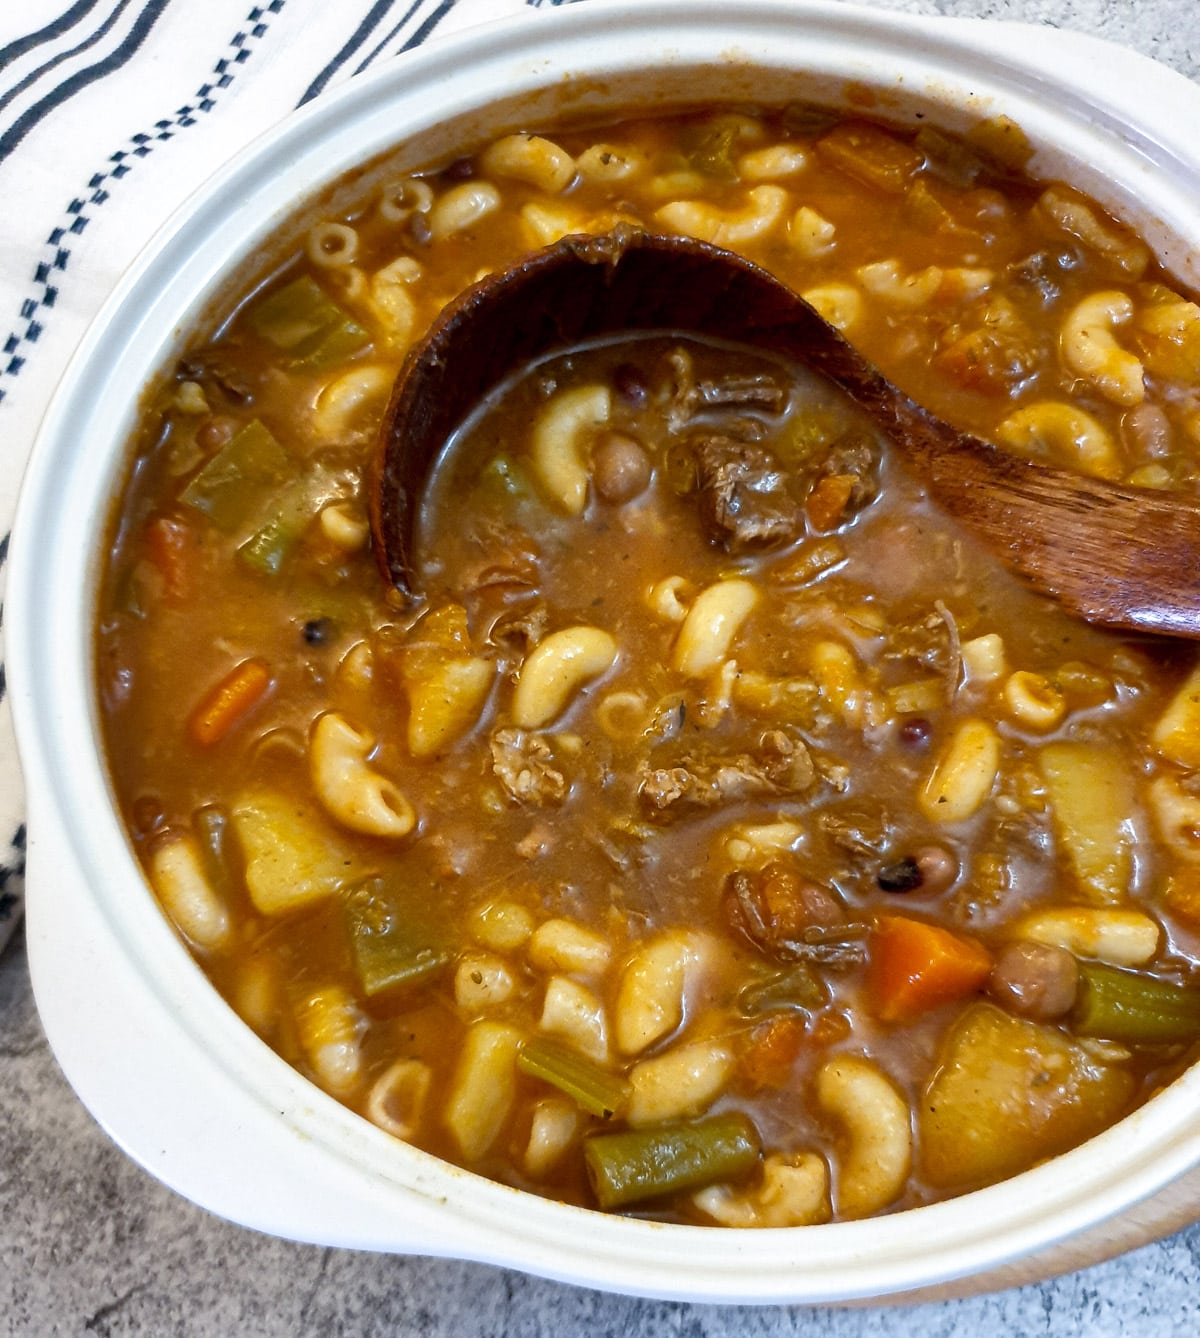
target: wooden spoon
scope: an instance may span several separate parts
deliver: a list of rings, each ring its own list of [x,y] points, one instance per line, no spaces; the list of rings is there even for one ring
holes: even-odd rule
[[[415,591],[411,536],[429,471],[449,437],[488,392],[531,360],[598,336],[652,330],[694,333],[760,348],[817,370],[848,393],[912,462],[934,500],[966,525],[1026,582],[1090,624],[1131,631],[1200,638],[1200,503],[1182,494],[1128,487],[1029,462],[942,422],[894,386],[804,300],[767,272],[740,257],[701,242],[622,229],[607,236],[565,239],[478,283],[449,305],[401,369],[382,428],[372,477],[371,520],[377,558],[384,578],[407,596]]]

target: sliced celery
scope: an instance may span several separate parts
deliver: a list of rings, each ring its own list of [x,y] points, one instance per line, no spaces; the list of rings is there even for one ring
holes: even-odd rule
[[[740,145],[739,127],[733,121],[705,127],[700,133],[691,135],[691,142],[685,149],[685,155],[688,166],[706,176],[720,180],[731,181],[737,178],[735,157]]]
[[[1098,1037],[1130,1044],[1181,1043],[1200,1039],[1200,989],[1144,973],[1120,969],[1095,962],[1080,962],[1079,994],[1070,1018],[1072,1030],[1080,1035]]]
[[[267,521],[238,548],[238,558],[252,569],[264,575],[277,575],[312,520],[323,507],[340,495],[338,477],[318,463],[280,489],[272,500]]]
[[[261,504],[263,493],[279,486],[293,470],[292,456],[259,420],[254,420],[241,428],[195,475],[180,495],[183,502],[206,515],[218,529],[229,532],[246,523]]]
[[[247,319],[254,332],[288,355],[289,365],[294,368],[317,369],[345,359],[362,349],[370,340],[370,335],[309,276],[302,276],[253,305]]]
[[[313,508],[305,480],[298,480],[281,494],[268,521],[244,543],[238,549],[238,558],[254,570],[266,575],[276,575],[312,519]]]
[[[517,1066],[523,1072],[551,1084],[570,1097],[584,1110],[606,1120],[622,1112],[629,1098],[630,1085],[622,1076],[609,1071],[580,1053],[564,1045],[542,1038],[525,1041],[518,1055]]]
[[[379,877],[365,880],[347,893],[344,903],[345,917],[355,968],[366,996],[374,997],[393,990],[415,988],[433,979],[451,959],[445,929],[429,906],[433,887],[410,887]]]

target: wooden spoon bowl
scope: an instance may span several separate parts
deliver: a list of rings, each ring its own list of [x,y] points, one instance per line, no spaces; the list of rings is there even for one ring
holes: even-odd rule
[[[1120,630],[1200,638],[1200,504],[1190,496],[1124,486],[1027,461],[946,424],[891,384],[842,334],[780,280],[735,254],[691,239],[620,230],[603,237],[569,237],[476,284],[447,306],[423,340],[411,351],[398,377],[379,437],[370,496],[372,534],[381,574],[405,596],[416,592],[412,534],[430,470],[452,433],[491,390],[530,361],[594,338],[627,332],[674,331],[745,344],[805,365],[841,386],[905,455],[936,502],[970,528],[1005,564],[1031,585],[1089,623]]]

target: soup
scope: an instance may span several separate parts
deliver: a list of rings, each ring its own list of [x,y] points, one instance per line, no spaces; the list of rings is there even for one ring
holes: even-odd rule
[[[584,1206],[729,1227],[802,1225],[911,1207],[1011,1176],[1105,1129],[1181,1071],[1200,1036],[1200,791],[1200,676],[1188,647],[1133,642],[1088,628],[1026,590],[925,499],[918,479],[854,406],[811,374],[744,349],[667,332],[562,351],[498,390],[449,445],[431,481],[417,536],[418,600],[384,588],[371,553],[366,501],[374,439],[402,356],[445,302],[477,278],[560,236],[628,225],[693,235],[739,251],[789,281],[907,391],[953,422],[1019,452],[1143,487],[1194,487],[1199,442],[1200,309],[1172,286],[1137,239],[1068,187],[1023,179],[1014,127],[991,123],[963,142],[797,108],[697,113],[505,138],[420,176],[374,172],[357,205],[279,241],[279,267],[228,303],[148,403],[114,530],[97,631],[99,694],[114,788],[133,843],[165,912],[230,1005],[277,1051],[324,1089],[396,1137],[500,1181]]]

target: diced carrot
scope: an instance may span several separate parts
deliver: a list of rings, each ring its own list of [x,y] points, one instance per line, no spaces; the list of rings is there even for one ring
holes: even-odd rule
[[[869,979],[877,1015],[886,1022],[910,1021],[921,1013],[972,994],[982,987],[991,969],[991,956],[979,942],[924,921],[906,916],[884,914],[876,919],[870,952]]]
[[[803,1017],[794,1013],[781,1013],[773,1016],[764,1024],[756,1029],[741,1058],[742,1071],[754,1088],[777,1088],[786,1085],[793,1064],[803,1047],[806,1031],[806,1023]]]
[[[806,500],[806,509],[809,521],[815,530],[822,532],[832,529],[841,519],[850,500],[857,477],[852,474],[837,474],[822,477],[815,483]]]
[[[256,657],[240,662],[199,701],[188,719],[188,732],[193,741],[205,747],[218,742],[247,714],[257,705],[273,684],[267,662]]]
[[[187,597],[191,589],[192,551],[196,544],[196,534],[182,518],[159,514],[148,523],[145,533],[146,553],[163,578],[163,587],[166,598],[172,601],[180,601]]]

